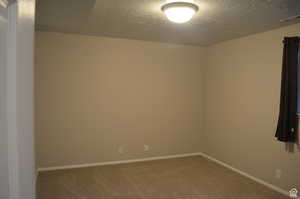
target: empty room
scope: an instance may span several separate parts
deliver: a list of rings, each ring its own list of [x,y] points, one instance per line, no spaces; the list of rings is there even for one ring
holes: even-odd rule
[[[300,145],[298,136],[300,108],[300,0],[71,0],[22,0],[10,1],[0,0],[0,39],[1,43],[0,94],[1,121],[0,148],[0,199],[273,199],[300,198]]]
[[[145,199],[225,199],[246,198],[271,199],[288,198],[290,189],[300,190],[300,154],[296,139],[287,128],[298,128],[292,121],[297,119],[297,107],[293,97],[297,92],[297,67],[300,27],[297,17],[300,13],[300,1],[221,1],[217,0],[211,1],[176,2],[132,0],[128,1],[78,0],[42,0],[37,2],[35,44],[35,135],[37,168],[39,172],[37,188],[38,199],[108,199],[112,198]]]

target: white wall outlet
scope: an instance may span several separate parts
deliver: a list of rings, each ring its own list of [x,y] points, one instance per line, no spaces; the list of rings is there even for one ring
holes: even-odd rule
[[[280,179],[282,175],[282,170],[280,169],[276,169],[275,172],[275,177],[278,179]]]
[[[149,145],[144,145],[144,151],[149,151]]]
[[[124,152],[124,147],[122,146],[121,145],[118,149],[119,154],[123,154]]]

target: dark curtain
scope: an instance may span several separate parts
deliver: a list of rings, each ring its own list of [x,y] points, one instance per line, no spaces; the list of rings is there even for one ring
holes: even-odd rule
[[[279,141],[286,142],[296,142],[297,135],[298,131],[298,124],[297,105],[298,91],[297,93],[298,87],[298,61],[299,41],[299,37],[285,37],[283,43],[284,43],[283,58],[282,71],[281,90],[280,105],[280,109],[277,129],[276,136]]]

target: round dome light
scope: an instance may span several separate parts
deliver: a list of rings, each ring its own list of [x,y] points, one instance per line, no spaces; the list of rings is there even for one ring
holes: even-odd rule
[[[162,10],[165,14],[168,19],[173,22],[178,23],[183,23],[187,22],[192,19],[192,18],[194,15],[198,10],[198,6],[195,4],[187,2],[171,2],[173,3],[168,3],[162,6]]]

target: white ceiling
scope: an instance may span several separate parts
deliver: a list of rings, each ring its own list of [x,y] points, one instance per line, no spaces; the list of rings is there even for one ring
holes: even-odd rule
[[[231,39],[295,23],[299,23],[300,19],[284,23],[279,22],[281,19],[296,15],[300,15],[300,0],[193,0],[199,7],[199,11],[189,23],[185,24],[176,24],[168,21],[162,12],[161,7],[167,0],[39,0],[37,4],[37,22],[36,29],[44,31],[54,31],[68,33],[75,33],[87,35],[117,37],[151,41],[155,41],[176,43],[198,45],[204,46]]]

